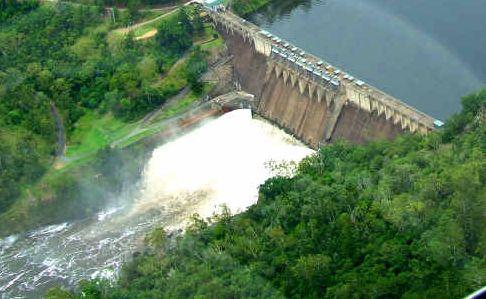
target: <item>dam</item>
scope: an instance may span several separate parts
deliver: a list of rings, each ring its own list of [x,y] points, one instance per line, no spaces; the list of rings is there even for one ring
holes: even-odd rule
[[[229,51],[233,58],[234,78],[238,87],[255,96],[254,112],[283,128],[313,148],[341,139],[360,144],[379,139],[391,139],[404,132],[425,134],[443,125],[442,122],[410,106],[377,88],[372,86],[333,66],[324,60],[309,53],[241,18],[220,6],[215,8],[205,7],[207,13],[216,28],[225,40]]]

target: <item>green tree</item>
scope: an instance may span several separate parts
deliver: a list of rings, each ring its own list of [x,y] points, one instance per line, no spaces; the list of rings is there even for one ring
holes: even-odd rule
[[[192,52],[190,57],[186,63],[186,67],[187,79],[192,89],[197,93],[201,93],[203,89],[203,84],[200,80],[200,78],[207,69],[207,63],[205,59],[204,54],[200,48],[195,48]]]
[[[161,47],[163,52],[167,55],[172,56],[179,56],[191,46],[192,42],[191,35],[186,24],[183,22],[178,20],[185,19],[185,17],[179,17],[172,19],[168,20],[164,20],[158,27],[158,32],[156,38]]]
[[[141,5],[141,1],[139,0],[128,0],[127,3],[127,8],[130,21],[135,21],[138,17],[139,13],[139,9]]]

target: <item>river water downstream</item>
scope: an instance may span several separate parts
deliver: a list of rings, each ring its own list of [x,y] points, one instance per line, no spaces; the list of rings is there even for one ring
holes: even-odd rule
[[[434,117],[444,119],[460,109],[460,97],[486,85],[486,1],[480,0],[284,0],[274,2],[250,19],[271,32],[320,57],[337,66]]]
[[[128,259],[142,244],[144,235],[155,227],[162,226],[170,230],[182,229],[194,212],[206,218],[221,210],[224,204],[234,213],[242,211],[257,201],[258,186],[274,174],[290,175],[295,163],[313,152],[279,129],[262,120],[252,118],[250,110],[236,110],[206,123],[193,131],[155,149],[145,168],[136,198],[120,205],[107,208],[95,217],[81,221],[69,222],[42,228],[24,235],[11,236],[0,241],[0,298],[38,298],[49,288],[56,285],[71,287],[81,279],[97,277],[114,278],[122,262]]]

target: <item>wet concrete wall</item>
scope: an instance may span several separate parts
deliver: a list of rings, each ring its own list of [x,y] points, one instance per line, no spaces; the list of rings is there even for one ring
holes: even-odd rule
[[[218,31],[222,33],[229,51],[229,52],[233,57],[234,80],[241,84],[241,87],[244,91],[252,94],[259,98],[264,88],[266,69],[266,64],[267,58],[264,56],[256,52],[253,47],[243,40],[240,35],[227,33],[222,28]]]
[[[243,39],[238,33],[231,33],[219,27],[219,31],[225,39],[229,52],[233,55],[234,77],[244,91],[254,94],[259,101],[257,113],[285,129],[307,144],[314,148],[320,145],[340,139],[344,139],[357,144],[362,144],[372,140],[381,139],[391,139],[402,132],[402,128],[383,116],[378,116],[367,111],[361,110],[356,106],[348,101],[338,110],[324,100],[318,101],[315,94],[310,96],[308,91],[300,92],[298,85],[273,74],[267,74],[269,58],[256,52],[251,44]],[[332,130],[331,138],[326,141],[325,136],[326,127]],[[324,99],[336,96],[331,93],[325,95]],[[333,121],[331,116],[334,113],[338,121]]]
[[[377,116],[376,113],[370,113],[367,111],[361,110],[356,106],[351,104],[344,107],[338,119],[331,138],[331,142],[340,139],[348,140],[357,144],[363,144],[372,140],[385,139],[392,139],[399,134],[403,132],[399,126],[394,124],[391,120],[386,120],[384,116]]]

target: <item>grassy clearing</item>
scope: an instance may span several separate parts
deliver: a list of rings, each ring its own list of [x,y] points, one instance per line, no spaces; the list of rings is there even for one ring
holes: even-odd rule
[[[164,111],[157,119],[156,117],[156,121],[161,121],[177,115],[183,112],[198,99],[200,95],[197,95],[192,92],[185,97],[179,101],[175,103],[175,105],[170,106],[166,109]]]
[[[223,39],[213,27],[209,25],[207,25],[204,29],[204,34],[203,34],[195,40],[195,43],[199,45],[204,50],[210,50],[221,47],[225,44]]]
[[[143,35],[155,29],[156,31],[157,29],[158,22],[159,23],[158,21],[157,24],[153,23],[149,24],[139,27],[138,28],[134,30],[134,37],[138,37]],[[162,18],[161,20],[163,20]]]
[[[119,142],[116,146],[122,148],[128,146],[141,140],[147,137],[151,136],[160,132],[164,129],[165,125],[165,121],[171,118],[182,114],[190,110],[201,96],[200,94],[197,94],[191,91],[191,92],[181,99],[169,105],[161,111],[161,113],[155,117],[153,121],[149,124],[142,128],[137,132],[131,136]],[[212,86],[211,84],[205,84],[203,94],[207,93],[211,90]]]
[[[170,10],[163,11],[158,11],[146,12],[142,20],[139,21],[139,23],[129,28],[125,27],[115,29],[111,31],[108,38],[113,42],[119,42],[125,34],[132,31],[135,38],[142,36],[148,32],[156,30],[162,21],[174,15],[178,10],[178,8]]]
[[[170,11],[170,9],[165,9],[167,10],[144,10],[139,12],[141,15],[141,22],[153,19],[154,18],[158,17]]]
[[[224,44],[224,40],[220,37],[216,38],[216,39],[203,43],[200,45],[202,50],[210,50],[222,47]]]
[[[157,122],[159,122],[175,116],[183,113],[187,111],[189,107],[197,101],[201,96],[200,94],[196,94],[193,92],[191,92],[183,98],[172,105],[170,105],[154,120]],[[205,84],[204,89],[202,94],[205,94],[211,90],[212,86],[211,84]]]
[[[201,44],[210,40],[213,39],[213,35],[216,33],[212,27],[211,25],[207,24],[203,27],[204,31],[194,38],[194,43],[197,44]]]
[[[137,27],[133,29],[134,36],[137,37],[142,35],[152,30],[157,29],[161,22],[165,19],[174,15],[178,10],[179,9],[174,9],[174,10],[160,14],[151,18],[147,20],[145,24],[138,26]]]
[[[71,136],[67,150],[66,156],[68,159],[91,154],[108,145],[112,142],[122,137],[130,132],[136,125],[136,123],[125,123],[110,114],[106,114],[101,116],[92,111],[88,111],[77,123],[74,131]]]
[[[155,82],[154,82],[153,86],[156,87],[170,86],[174,89],[180,90],[187,85],[187,80],[185,76],[184,63],[187,58],[183,57],[175,62],[168,70],[165,76]]]

